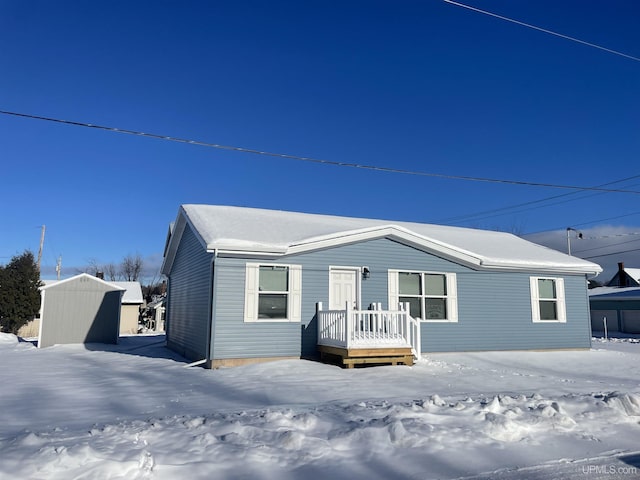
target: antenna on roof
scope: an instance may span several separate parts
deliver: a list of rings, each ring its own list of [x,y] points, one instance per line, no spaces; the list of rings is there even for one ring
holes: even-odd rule
[[[40,271],[42,254],[43,252],[43,248],[44,242],[46,225],[42,225],[41,228],[41,236],[39,249],[37,261],[37,265],[38,271]]]

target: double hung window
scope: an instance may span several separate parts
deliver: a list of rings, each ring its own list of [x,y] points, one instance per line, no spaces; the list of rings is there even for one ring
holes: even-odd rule
[[[566,322],[566,314],[564,288],[564,282],[562,278],[531,277],[530,282],[532,313],[533,322]]]
[[[245,293],[245,321],[300,321],[301,266],[295,265],[246,264]]]
[[[457,292],[456,275],[452,273],[427,272],[389,271],[390,299],[390,308],[396,308],[394,304],[399,303],[408,303],[412,317],[427,321],[442,322],[457,322]]]

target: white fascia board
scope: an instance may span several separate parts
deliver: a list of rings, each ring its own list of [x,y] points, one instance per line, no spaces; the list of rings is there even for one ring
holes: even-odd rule
[[[192,231],[203,247],[203,248],[208,250],[208,247],[197,228],[192,223],[182,206],[175,221],[172,225],[171,232],[165,251],[166,252],[161,267],[161,273],[168,276],[172,266],[180,242],[185,229],[186,225],[190,226]]]
[[[186,220],[184,220],[182,210],[180,210],[171,230],[165,250],[163,261],[160,272],[168,276],[177,252],[177,248],[182,236],[186,224]]]
[[[492,263],[489,261],[483,261],[481,267],[483,270],[521,272],[537,272],[559,274],[573,274],[592,275],[596,276],[603,270],[598,270],[594,268],[589,268],[578,266],[573,266],[553,265],[542,263],[514,264],[508,264]]]
[[[289,249],[286,247],[268,246],[253,244],[248,244],[245,249],[240,244],[240,242],[237,243],[231,242],[215,242],[207,245],[207,252],[210,253],[218,252],[218,254],[224,253],[225,254],[241,254],[272,255],[281,256],[290,253]]]
[[[301,253],[305,251],[332,247],[380,238],[389,237],[420,249],[427,250],[472,266],[481,266],[481,258],[469,252],[417,234],[405,228],[395,225],[382,226],[349,231],[312,239],[292,245],[286,253],[290,254]]]
[[[253,250],[225,249],[214,248],[210,248],[206,252],[216,254],[217,257],[251,258],[258,257],[269,258],[271,259],[280,257],[285,255],[287,252],[276,252],[264,250],[265,251]]]
[[[57,281],[41,287],[40,288],[41,291],[47,290],[47,289],[59,286],[59,285],[73,281],[83,277],[91,279],[93,281],[107,285],[114,290],[119,290],[124,292],[126,289],[117,285],[94,276],[87,273],[82,273],[63,280]]]
[[[388,237],[423,250],[427,250],[473,267],[481,267],[481,259],[463,250],[454,248],[442,243],[415,234],[404,228],[393,225],[379,227],[375,227],[345,232],[309,239],[286,247],[280,246],[269,246],[247,245],[246,250],[231,240],[227,242],[218,242],[208,245],[207,250],[210,252],[217,251],[219,255],[245,255],[268,256],[278,256],[298,254],[310,251],[329,248],[380,238]]]
[[[551,262],[519,261],[508,261],[475,255],[471,252],[417,234],[401,226],[389,225],[360,229],[311,238],[288,246],[274,245],[262,245],[230,239],[213,242],[207,246],[207,252],[215,252],[222,256],[242,256],[275,257],[305,253],[310,251],[331,248],[379,238],[390,238],[404,244],[429,252],[475,269],[498,271],[513,271],[526,272],[537,271],[553,273],[582,274],[591,274],[596,275],[603,270],[596,264],[579,265],[557,264]]]
[[[582,265],[570,264],[562,264],[542,261],[538,262],[532,261],[510,261],[508,262],[497,259],[485,258],[481,262],[481,266],[486,269],[501,271],[538,271],[554,273],[585,274],[597,275],[603,271],[599,265],[590,262],[586,262]]]

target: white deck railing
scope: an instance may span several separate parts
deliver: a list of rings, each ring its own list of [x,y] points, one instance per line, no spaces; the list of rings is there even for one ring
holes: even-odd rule
[[[421,354],[420,343],[420,322],[409,315],[409,304],[400,304],[398,310],[382,310],[380,304],[374,304],[370,310],[353,310],[347,303],[344,310],[323,310],[321,301],[317,305],[318,339],[318,345],[331,346],[341,348],[402,348],[411,347],[414,355],[419,358]]]

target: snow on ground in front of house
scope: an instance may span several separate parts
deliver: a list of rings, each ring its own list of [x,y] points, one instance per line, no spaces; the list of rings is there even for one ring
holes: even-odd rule
[[[393,366],[346,369],[303,360],[289,360],[213,371],[184,366],[188,362],[164,348],[164,336],[123,336],[120,345],[57,346],[39,350],[9,334],[0,334],[0,479],[208,479],[213,478],[344,479],[435,478],[556,479],[640,478],[640,341],[636,338],[595,340],[591,351],[430,354],[413,367]]]

